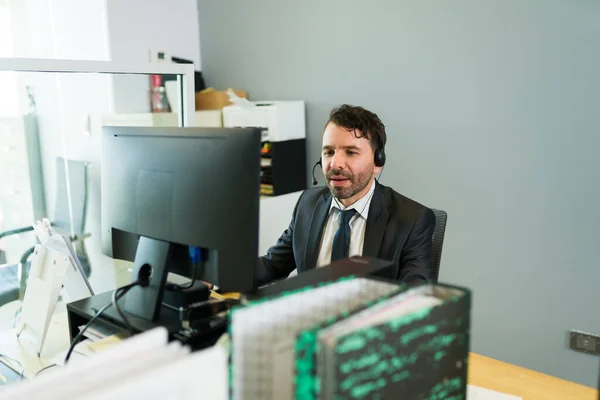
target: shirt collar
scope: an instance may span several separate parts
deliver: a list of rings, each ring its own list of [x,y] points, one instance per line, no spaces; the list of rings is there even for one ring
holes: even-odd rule
[[[373,180],[371,187],[367,193],[362,197],[350,206],[346,208],[333,196],[330,206],[330,213],[333,208],[340,210],[345,210],[354,209],[357,211],[357,215],[359,215],[366,220],[369,212],[370,204],[376,184],[375,180]]]

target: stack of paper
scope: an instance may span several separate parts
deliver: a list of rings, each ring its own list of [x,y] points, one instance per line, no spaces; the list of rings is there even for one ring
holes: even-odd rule
[[[93,322],[86,330],[83,335],[84,336],[89,339],[93,342],[103,339],[112,335],[116,333],[114,330],[104,324],[97,322]],[[84,325],[78,327],[80,331],[84,328]]]
[[[468,385],[467,390],[467,400],[522,400],[521,397],[511,395],[487,389],[471,385]]]
[[[181,399],[198,399],[199,390],[210,394],[210,399],[223,400],[227,399],[227,354],[223,348],[217,347],[190,354],[190,350],[177,342],[168,342],[168,331],[164,328],[157,328],[123,341],[91,357],[79,360],[75,363],[70,363],[63,367],[56,367],[48,370],[31,381],[8,386],[4,390],[0,388],[0,396],[3,400],[22,399],[129,399],[133,398],[154,399],[176,398]]]

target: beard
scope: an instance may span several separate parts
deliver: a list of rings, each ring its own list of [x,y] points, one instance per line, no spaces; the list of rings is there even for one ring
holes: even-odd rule
[[[374,166],[372,165],[356,174],[353,174],[347,171],[333,169],[329,170],[326,176],[327,185],[333,196],[340,200],[347,199],[362,191],[369,183],[373,176]],[[350,186],[346,187],[336,187],[331,184],[331,177],[335,175],[342,176],[350,181]]]

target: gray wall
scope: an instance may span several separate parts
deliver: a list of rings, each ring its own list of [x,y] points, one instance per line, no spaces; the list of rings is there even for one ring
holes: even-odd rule
[[[105,0],[105,7],[107,30],[107,39],[110,46],[110,61],[146,63],[150,61],[150,49],[166,51],[169,55],[194,61],[195,68],[199,70],[200,58],[199,37],[196,33],[198,29],[197,8],[196,0]],[[113,97],[115,112],[124,113],[150,112],[150,76],[118,76],[113,76]]]
[[[363,1],[199,0],[202,69],[208,84],[221,89],[231,87],[248,90],[253,100],[304,99],[307,103],[310,160],[318,157],[323,124],[331,107],[342,102],[359,104],[377,112],[386,125],[389,137],[388,160],[382,182],[427,205],[448,210],[449,220],[440,281],[464,285],[474,290],[472,351],[595,387],[598,378],[598,358],[566,349],[566,331],[571,328],[600,333],[598,246],[597,234],[600,217],[600,158],[599,114],[600,96],[600,4],[597,0],[547,0]]]

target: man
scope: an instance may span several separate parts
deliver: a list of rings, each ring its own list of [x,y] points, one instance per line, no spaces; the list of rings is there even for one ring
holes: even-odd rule
[[[396,278],[409,284],[418,284],[436,279],[431,264],[432,235],[435,225],[435,216],[431,210],[377,182],[374,177],[382,171],[385,161],[386,131],[377,115],[361,107],[342,105],[331,112],[323,134],[322,145],[321,165],[327,186],[309,189],[303,192],[295,207],[290,225],[275,245],[269,249],[267,255],[259,258],[256,278],[259,286],[286,277],[296,268],[299,273],[329,264],[338,259],[356,255],[370,256],[394,261],[397,265]]]

